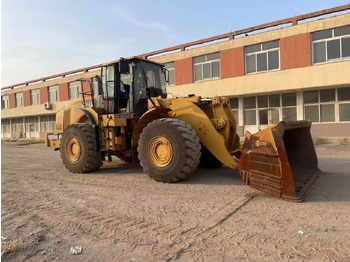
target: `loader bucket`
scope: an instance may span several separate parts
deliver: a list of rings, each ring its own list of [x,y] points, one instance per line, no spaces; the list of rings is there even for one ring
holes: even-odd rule
[[[318,162],[310,131],[311,126],[311,122],[305,121],[285,122],[283,121],[275,125],[254,134],[247,133],[245,139],[239,164],[240,174],[244,182],[254,188],[285,199],[290,201],[299,202],[303,201],[318,175],[320,171],[317,166]]]

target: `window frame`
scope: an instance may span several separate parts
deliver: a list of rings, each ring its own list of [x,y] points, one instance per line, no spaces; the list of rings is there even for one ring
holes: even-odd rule
[[[219,52],[215,52],[213,53],[197,56],[192,58],[193,78],[193,82],[199,82],[211,80],[221,79],[221,53]],[[219,66],[219,76],[217,76],[213,77],[213,71],[212,64],[216,62],[218,62]],[[205,64],[209,64],[209,68],[210,76],[209,78],[204,78],[204,73],[203,68]],[[202,78],[198,80],[196,80],[196,72],[195,67],[197,66],[201,66],[201,74]],[[213,59],[208,61],[208,55],[218,54],[219,56],[219,58]],[[200,57],[204,57],[205,59],[205,61],[201,62],[195,62],[195,58],[199,58]]]
[[[336,88],[336,105],[337,109],[335,109],[339,112],[336,115],[336,122],[341,123],[348,123],[350,122],[350,118],[349,120],[345,120],[341,121],[340,118],[340,105],[345,104],[350,104],[350,99],[348,100],[343,100],[339,101],[338,92],[339,89],[346,88],[350,88],[350,86],[348,87]]]
[[[11,124],[10,119],[1,119],[1,137],[4,138],[10,138],[11,136],[10,129],[11,131]]]
[[[80,94],[82,91],[82,86],[81,81],[77,80],[78,81],[73,81],[68,83],[68,90],[69,100],[79,99],[80,98]],[[76,88],[77,97],[72,97],[72,91],[73,87]],[[73,86],[72,88],[72,84],[76,83],[79,82],[80,84],[80,86]]]
[[[282,116],[281,117],[282,121],[297,121],[298,119],[298,109],[297,104],[298,106],[297,99],[297,93],[295,92],[290,92],[286,93],[281,93],[280,96],[280,104],[281,112]],[[290,94],[294,94],[295,96],[295,105],[283,105],[283,95],[287,95]],[[295,120],[286,120],[285,118],[284,109],[295,109],[296,111]]]
[[[258,125],[257,111],[257,98],[258,96],[254,95],[256,96],[249,96],[243,97],[243,122],[244,126],[254,126]],[[254,124],[248,124],[247,121],[246,113],[248,113],[249,112],[255,112],[255,119]],[[254,98],[254,107],[245,108],[245,102],[244,100],[248,98]]]
[[[31,105],[35,105],[40,104],[40,89],[33,89],[31,90],[30,91],[30,95]]]
[[[274,71],[277,71],[281,69],[281,60],[280,43],[280,39],[276,39],[278,40],[274,40],[257,44],[246,46],[244,48],[244,61],[245,75]],[[274,69],[269,69],[269,60],[268,56],[269,52],[273,52],[274,51],[278,51],[278,68]],[[262,70],[258,71],[258,67],[257,56],[260,54],[266,54],[266,70]],[[253,72],[249,72],[248,74],[247,62],[247,58],[252,56],[256,57],[255,58],[255,71]],[[271,42],[275,42],[277,41],[278,43],[278,47],[275,47],[263,50],[263,44],[269,43]],[[254,46],[260,46],[260,50],[258,51],[251,52],[247,53],[247,48],[252,47]]]
[[[338,94],[338,90],[344,88],[350,88],[350,87],[341,87],[337,88],[328,88],[312,90],[304,90],[303,93],[303,119],[306,120],[306,112],[305,108],[308,106],[318,106],[318,114],[319,120],[317,121],[312,121],[313,123],[318,124],[325,124],[344,123],[349,123],[350,119],[348,120],[340,120],[340,105],[345,104],[350,104],[350,99],[348,100],[344,100],[340,101],[339,98]],[[334,105],[334,121],[322,121],[322,117],[321,106],[323,105]],[[321,102],[321,98],[320,93],[324,90],[334,90],[335,94],[334,95],[334,101]],[[317,102],[305,103],[304,94],[305,92],[309,92],[311,91],[316,91],[317,93]]]
[[[23,98],[24,100],[23,96],[23,92],[17,92],[19,93],[15,93],[15,106],[16,108],[21,107],[25,106],[24,105],[24,101]],[[18,103],[18,99],[20,102],[21,103]]]
[[[53,132],[55,131],[56,115],[42,115],[44,116],[40,116],[40,132]]]
[[[295,117],[296,121],[298,117],[297,92],[290,92],[286,93],[273,93],[257,94],[254,96],[249,96],[243,97],[243,108],[242,106],[243,114],[243,122],[244,126],[263,126],[265,125],[270,126],[274,124],[269,121],[270,120],[272,119],[272,114],[273,110],[278,110],[278,122],[283,121],[284,119],[283,109],[295,109],[296,112]],[[285,94],[291,94],[295,95],[295,105],[283,105],[283,95],[287,95]],[[255,124],[247,124],[246,120],[246,116],[245,112],[248,111],[255,111]],[[244,103],[244,98],[252,98],[250,97],[255,97],[255,107],[253,108],[245,108]],[[268,118],[268,120],[267,124],[261,123],[260,115],[260,111],[265,111],[263,110],[267,110]],[[259,103],[259,97],[265,97],[263,96],[267,96],[267,106],[260,106]],[[271,98],[273,96],[278,96],[279,105],[278,106],[272,105]],[[286,120],[289,121],[295,121],[293,120]]]
[[[59,102],[59,85],[53,85],[48,87],[48,102],[52,103],[56,102]],[[55,95],[56,100],[52,100],[52,94],[56,94]]]
[[[230,109],[232,112],[236,121],[236,124],[238,127],[239,123],[239,97],[231,97],[230,99],[229,97],[230,105]],[[233,103],[230,103],[234,100],[238,101],[237,102],[237,103],[234,107]]]
[[[24,132],[24,123],[23,118],[12,118],[11,121],[11,130],[12,135],[19,135],[18,138],[23,138],[25,137]]]
[[[312,61],[312,65],[316,65],[334,62],[338,61],[349,60],[350,56],[343,57],[342,54],[342,39],[350,38],[350,34],[347,34],[339,36],[335,36],[335,33],[334,33],[336,29],[342,28],[343,27],[339,27],[335,28],[318,31],[312,32],[311,35],[311,49]],[[328,60],[328,42],[332,41],[334,40],[339,40],[340,48],[340,57],[338,58]],[[325,44],[325,57],[326,61],[322,62],[316,62],[315,64],[314,48],[314,44],[320,43],[324,42]],[[327,38],[324,38],[316,40],[312,40],[312,34],[320,32],[327,31],[327,30],[331,30],[332,34],[332,36]]]
[[[9,101],[9,95],[3,95],[1,99],[2,101],[2,109],[8,109],[10,108]]]
[[[308,107],[317,106],[318,110],[318,121],[313,121],[312,119],[312,123],[335,123],[336,121],[336,115],[335,111],[336,103],[336,96],[337,91],[336,88],[326,88],[328,89],[309,90],[305,90],[303,93],[303,105],[304,109],[303,111],[304,115],[303,116],[304,120],[308,120],[310,119],[306,119],[306,107]],[[322,105],[334,105],[334,121],[322,121],[322,114],[321,109]],[[321,101],[321,91],[323,90],[334,90],[334,101],[322,102]],[[305,98],[304,96],[306,92],[317,92],[317,102],[305,103]]]

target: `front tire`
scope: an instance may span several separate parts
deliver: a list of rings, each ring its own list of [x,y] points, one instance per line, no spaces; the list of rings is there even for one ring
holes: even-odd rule
[[[96,142],[96,137],[94,128],[90,125],[86,124],[74,124],[67,127],[64,131],[61,143],[61,157],[64,164],[69,171],[76,173],[83,173],[96,170],[102,165],[101,156],[100,151],[97,151]]]
[[[147,125],[141,133],[138,145],[138,154],[141,166],[143,167],[144,172],[157,181],[162,182],[174,182],[182,180],[191,175],[196,169],[199,163],[201,154],[201,147],[199,139],[196,133],[190,125],[179,119],[165,118],[161,119],[155,120]]]

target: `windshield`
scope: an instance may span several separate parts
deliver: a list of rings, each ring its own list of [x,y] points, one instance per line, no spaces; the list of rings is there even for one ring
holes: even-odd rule
[[[140,63],[146,78],[146,84],[149,89],[150,87],[151,97],[161,96],[166,95],[166,85],[163,70],[163,68],[159,65],[154,64],[143,61],[140,62]]]
[[[143,61],[134,64],[133,70],[134,104],[135,106],[134,111],[136,115],[141,115],[147,111],[147,94],[148,92],[146,88],[148,88],[151,97],[156,97],[160,96],[163,98],[167,98],[165,79],[162,66]]]

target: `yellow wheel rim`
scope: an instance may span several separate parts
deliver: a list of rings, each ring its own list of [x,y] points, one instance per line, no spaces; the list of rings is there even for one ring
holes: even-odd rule
[[[161,136],[157,136],[152,139],[149,144],[148,149],[148,153],[149,157],[153,164],[159,167],[164,167],[168,165],[171,161],[173,157],[173,149],[171,144],[167,138]]]
[[[73,162],[75,162],[80,158],[81,154],[81,146],[79,140],[75,137],[71,137],[67,142],[65,147],[66,149],[66,154],[69,160]]]

